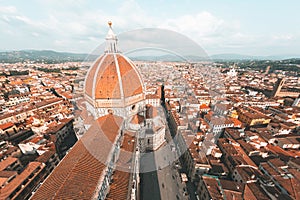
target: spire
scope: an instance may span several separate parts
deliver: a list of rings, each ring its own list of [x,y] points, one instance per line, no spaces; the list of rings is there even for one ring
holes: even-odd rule
[[[106,44],[105,53],[116,53],[118,52],[117,45],[117,38],[112,29],[112,22],[110,21],[108,22],[109,28],[109,30],[106,37]]]

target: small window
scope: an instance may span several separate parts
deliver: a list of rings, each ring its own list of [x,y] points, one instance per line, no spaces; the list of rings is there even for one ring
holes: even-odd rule
[[[132,110],[135,110],[136,106],[134,104],[132,107]]]

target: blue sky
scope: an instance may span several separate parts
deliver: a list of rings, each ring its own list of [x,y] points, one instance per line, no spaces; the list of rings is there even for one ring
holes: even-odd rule
[[[283,1],[279,0],[243,0],[193,0],[148,0],[131,0],[127,1],[107,0],[24,0],[0,0],[0,50],[43,49],[50,49],[58,51],[77,52],[89,53],[103,42],[107,31],[107,21],[112,20],[114,29],[117,34],[140,28],[163,28],[172,30],[185,35],[198,43],[209,55],[223,53],[234,53],[252,55],[274,55],[285,54],[300,55],[300,1],[294,0]]]

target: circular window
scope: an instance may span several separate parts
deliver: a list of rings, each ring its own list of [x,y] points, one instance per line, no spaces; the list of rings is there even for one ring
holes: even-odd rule
[[[115,113],[114,112],[112,109],[108,109],[108,113],[111,114]]]
[[[136,106],[137,105],[133,105],[132,108],[132,110],[135,110]]]

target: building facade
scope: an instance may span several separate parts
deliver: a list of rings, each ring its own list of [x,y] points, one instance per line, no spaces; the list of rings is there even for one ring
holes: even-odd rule
[[[153,115],[153,112],[147,114],[147,108],[145,104],[145,91],[142,79],[133,62],[124,56],[118,51],[117,44],[117,38],[112,29],[110,21],[109,24],[109,29],[106,39],[106,48],[104,53],[93,63],[88,72],[85,79],[85,90],[84,95],[86,116],[80,116],[87,130],[79,140],[66,155],[63,159],[33,196],[32,199],[129,199],[133,200],[139,198],[139,187],[140,181],[139,172],[140,158],[139,153],[145,150],[155,150],[159,148],[164,141],[165,129],[165,125],[160,118]],[[57,139],[64,138],[64,130],[58,135]],[[150,134],[148,130],[152,130]]]

